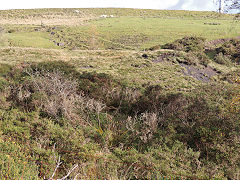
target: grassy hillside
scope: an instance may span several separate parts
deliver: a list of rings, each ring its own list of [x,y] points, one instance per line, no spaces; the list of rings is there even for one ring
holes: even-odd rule
[[[0,24],[2,24],[2,32],[5,28],[7,35],[3,35],[6,41],[12,42],[10,46],[28,47],[24,41],[33,37],[32,32],[41,31],[41,33],[35,33],[34,37],[39,38],[34,42],[39,42],[39,48],[49,48],[55,45],[53,42],[61,43],[63,47],[77,49],[144,49],[159,44],[164,44],[185,36],[195,35],[204,37],[210,40],[222,38],[229,38],[238,36],[239,32],[239,22],[236,18],[234,21],[234,15],[220,15],[214,12],[171,11],[128,9],[38,9],[34,10],[18,10],[0,11]],[[101,14],[113,15],[113,18],[100,18]],[[31,33],[26,34],[27,31]]]
[[[63,19],[67,17],[81,18],[86,17],[92,17],[99,18],[100,15],[104,14],[109,15],[113,15],[118,17],[122,17],[126,16],[131,17],[160,17],[169,18],[173,17],[178,18],[190,18],[197,19],[199,18],[214,19],[218,18],[223,19],[228,18],[226,19],[231,19],[232,15],[221,15],[215,12],[210,12],[188,11],[180,11],[168,10],[164,10],[158,11],[160,10],[140,9],[133,9],[111,8],[89,8],[91,9],[85,8],[84,9],[78,8],[73,9],[34,9],[24,10],[26,9],[18,10],[3,10],[0,12],[1,20],[5,19],[12,23],[8,20],[21,20],[26,22],[31,19],[34,20],[38,19],[38,18],[42,20],[47,18],[54,19],[58,18]]]
[[[171,11],[108,8],[98,9],[79,9],[45,9],[0,11],[0,179],[57,179],[65,177],[69,179],[187,179],[238,179],[240,171],[240,144],[239,140],[240,118],[240,59],[239,20],[233,15],[224,15],[213,12]],[[102,14],[114,16],[110,18],[100,18]]]

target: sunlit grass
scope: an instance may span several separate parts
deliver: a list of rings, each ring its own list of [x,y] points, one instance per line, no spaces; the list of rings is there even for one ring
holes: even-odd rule
[[[238,36],[240,32],[240,23],[236,21],[223,19],[208,19],[170,18],[152,18],[130,17],[119,17],[115,18],[110,18],[91,21],[83,26],[69,27],[61,27],[61,31],[56,31],[57,35],[66,41],[71,43],[72,48],[83,49],[134,49],[136,50],[148,48],[156,45],[168,43],[186,36],[200,36],[206,38],[207,40],[211,40],[223,38],[230,38]],[[215,23],[216,25],[211,25]]]
[[[204,37],[208,40],[211,40],[221,38],[226,38],[235,37],[239,35],[240,30],[240,23],[229,20],[222,20],[188,19],[180,19],[146,18],[131,18],[124,17],[120,18],[106,19],[92,22],[92,23],[96,28],[100,36],[103,38],[129,46],[133,47],[144,48],[150,47],[158,44],[162,44],[167,43],[186,36],[192,36],[192,35]],[[219,25],[210,25],[204,23],[219,23]],[[126,35],[128,38],[127,40]]]
[[[50,39],[50,37],[48,33],[44,32],[17,32],[15,33],[9,33],[5,35],[5,39],[6,38],[9,40],[10,44],[10,46],[25,47],[43,48],[47,48],[45,49],[52,48],[56,49],[58,48]]]

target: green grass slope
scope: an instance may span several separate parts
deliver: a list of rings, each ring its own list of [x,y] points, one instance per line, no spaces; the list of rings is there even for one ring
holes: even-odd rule
[[[44,47],[42,43],[47,44],[45,48],[51,48],[50,43],[55,42],[64,44],[63,47],[75,49],[143,49],[160,44],[164,44],[186,36],[190,36],[194,35],[204,37],[210,40],[235,37],[239,35],[239,21],[232,15],[220,15],[214,12],[175,11],[146,10],[132,9],[38,9],[34,10],[18,10],[0,11],[1,22],[3,30],[8,29],[4,32],[12,31],[14,33],[6,35],[6,40],[13,41],[12,46],[26,46],[25,40],[31,38],[33,32],[41,30],[42,34],[36,33],[33,37],[39,38],[33,43],[40,42],[39,47]],[[100,18],[101,14],[113,15],[113,18]],[[51,42],[43,42],[43,33],[45,33],[45,39],[51,39]],[[24,43],[19,45],[19,40]],[[26,42],[31,45],[32,42]]]

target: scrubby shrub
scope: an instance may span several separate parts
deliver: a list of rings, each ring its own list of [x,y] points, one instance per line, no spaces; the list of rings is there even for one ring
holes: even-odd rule
[[[90,97],[86,95],[86,94],[79,85],[79,80],[69,75],[64,74],[59,70],[50,70],[26,68],[19,74],[20,80],[18,81],[14,81],[11,88],[10,94],[8,99],[12,101],[15,106],[18,107],[27,112],[30,111],[39,111],[42,117],[51,117],[55,119],[59,122],[63,121],[65,118],[73,121],[76,120],[80,123],[86,122],[87,120],[83,121],[81,116],[88,116],[89,113],[96,113],[98,114],[106,107],[105,104]],[[101,100],[100,98],[97,99]]]
[[[62,75],[62,73],[56,70],[52,72],[42,70],[40,71],[25,71],[28,75],[25,80],[21,84],[17,86],[13,86],[11,93],[11,99],[16,103],[14,104],[19,105],[28,111],[33,110],[40,109],[43,113],[51,117],[57,118],[63,116],[69,118],[73,117],[73,115],[77,108],[77,102],[82,100],[82,96],[77,93],[77,82],[73,80],[69,80]]]
[[[41,71],[49,73],[54,73],[57,71],[61,73],[61,76],[65,77],[67,79],[74,79],[75,83],[75,86],[77,83],[77,91],[81,92],[90,97],[100,101],[105,101],[105,103],[109,105],[113,105],[114,103],[113,97],[110,97],[110,94],[115,91],[121,92],[122,87],[121,87],[120,83],[115,80],[111,76],[104,73],[88,72],[77,72],[74,66],[68,63],[61,61],[55,61],[53,62],[43,62],[35,64],[30,65],[30,68],[33,73],[36,72],[41,72]],[[22,74],[26,74],[24,71]]]
[[[231,98],[235,93],[236,90],[225,87],[217,86],[207,86],[199,89],[193,92],[192,96],[187,96],[183,94],[162,94],[160,87],[152,87],[147,89],[145,93],[140,99],[135,108],[136,112],[140,112],[148,111],[157,114],[157,125],[151,125],[151,127],[161,127],[161,130],[156,131],[151,129],[151,133],[155,135],[151,138],[151,142],[154,143],[154,138],[158,138],[158,135],[163,136],[167,136],[167,134],[160,134],[165,132],[171,126],[174,130],[172,138],[180,140],[182,142],[186,143],[195,150],[201,152],[201,158],[212,159],[215,163],[219,163],[217,158],[222,152],[220,153],[219,147],[224,147],[228,149],[230,145],[227,142],[234,141],[233,132],[237,132],[238,127],[238,123],[234,123],[233,119],[238,120],[237,113],[230,113],[227,107],[231,102]],[[138,126],[140,129],[145,132],[144,124],[141,123],[143,119],[129,118],[129,121],[138,125],[134,128],[136,132]],[[220,134],[224,132],[224,136]],[[149,133],[145,133],[146,137]],[[169,133],[168,137],[172,137]],[[231,136],[233,139],[229,139]],[[219,161],[222,163],[225,161]]]
[[[240,113],[240,93],[239,91],[238,94],[235,95],[235,98],[234,96],[231,104],[231,111],[233,112]],[[239,90],[240,91],[240,84],[239,86],[240,82],[239,73],[237,77],[235,75],[235,82],[238,84]]]
[[[155,86],[151,86],[147,87],[145,91],[141,97],[140,97],[136,103],[134,108],[135,110],[135,112],[144,113],[145,111],[154,112],[162,114],[166,112],[163,111],[166,111],[168,113],[173,113],[178,111],[178,109],[182,107],[186,102],[184,95],[180,93],[175,93],[167,94],[163,93],[163,90],[161,86],[157,85]]]

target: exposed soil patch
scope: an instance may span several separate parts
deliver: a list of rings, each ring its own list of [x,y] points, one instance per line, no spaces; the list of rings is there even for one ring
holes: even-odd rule
[[[210,78],[218,74],[218,72],[209,66],[201,68],[193,66],[194,65],[189,65],[182,63],[180,63],[179,62],[180,66],[184,67],[183,74],[187,76],[191,76],[197,79],[198,80],[205,82],[208,82],[212,79]]]
[[[168,60],[169,57],[173,56],[173,53],[169,52],[171,53],[164,53],[159,55],[158,58],[152,61],[154,63],[158,63],[162,62],[166,60]]]
[[[184,68],[182,72],[185,76],[191,76],[197,79],[198,80],[205,82],[209,82],[213,76],[214,76],[220,73],[220,72],[215,69],[209,66],[203,66],[199,65],[199,66],[193,64],[189,64],[188,62],[175,61],[175,63],[179,64],[180,66]],[[171,57],[175,55],[172,53],[164,53],[160,55],[159,56],[159,57],[151,62],[158,63],[162,63],[170,60],[170,56]]]

